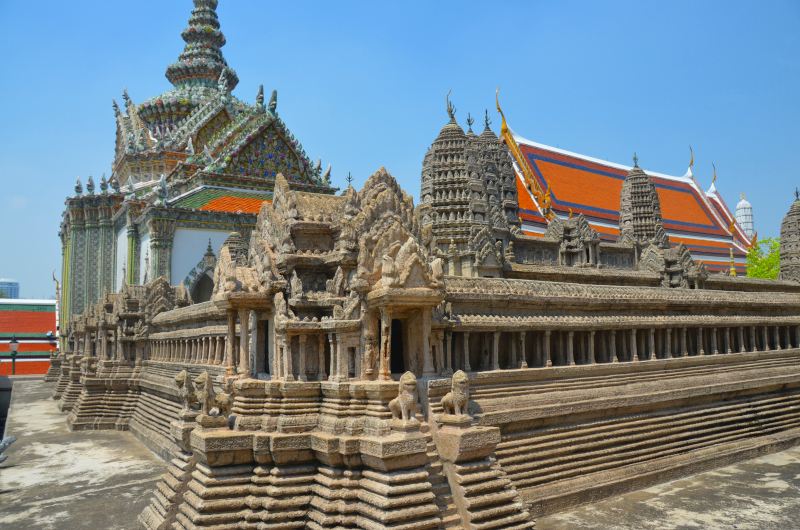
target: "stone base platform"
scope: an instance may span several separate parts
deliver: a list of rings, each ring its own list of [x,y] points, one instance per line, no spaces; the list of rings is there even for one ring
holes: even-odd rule
[[[17,436],[18,440],[4,453],[8,458],[0,467],[0,528],[23,528],[37,530],[68,528],[97,528],[121,530],[138,530],[137,517],[149,502],[158,480],[167,468],[167,464],[152,453],[129,433],[110,430],[98,431],[70,432],[67,427],[67,415],[59,412],[52,402],[53,384],[45,383],[38,377],[34,380],[15,380],[9,412],[6,436]]]

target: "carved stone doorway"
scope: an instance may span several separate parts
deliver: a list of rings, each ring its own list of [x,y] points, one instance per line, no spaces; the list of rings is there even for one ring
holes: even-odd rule
[[[391,374],[403,374],[407,369],[407,364],[405,358],[405,350],[404,345],[405,341],[404,332],[404,328],[402,320],[398,319],[392,319],[391,340]]]

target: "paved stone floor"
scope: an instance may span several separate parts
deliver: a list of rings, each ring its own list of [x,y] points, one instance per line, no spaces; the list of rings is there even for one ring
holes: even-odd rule
[[[53,385],[29,379],[15,381],[7,431],[20,439],[5,453],[10,457],[0,467],[0,528],[47,530],[66,529],[138,529],[136,518],[149,501],[156,483],[167,466],[128,433],[107,431],[69,433],[65,423],[66,415],[59,413],[50,397]],[[539,519],[536,530],[695,530],[737,529],[742,530],[800,530],[800,448],[791,450],[731,466]]]
[[[571,511],[540,518],[537,522],[536,530],[573,530],[580,529],[603,530],[716,530],[720,529],[757,530],[800,530],[800,447],[748,461],[578,508]]]
[[[0,528],[47,530],[78,529],[98,529],[131,530],[138,529],[136,518],[148,503],[157,481],[167,466],[128,433],[115,431],[81,432],[69,433],[66,424],[66,415],[57,411],[56,402],[49,398],[54,384],[29,379],[14,381],[6,435],[20,438],[4,453],[9,457],[0,467]]]

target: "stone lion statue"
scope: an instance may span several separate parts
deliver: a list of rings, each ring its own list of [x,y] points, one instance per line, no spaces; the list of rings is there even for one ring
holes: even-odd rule
[[[452,383],[451,392],[447,393],[442,399],[441,404],[446,414],[457,415],[466,414],[467,405],[469,400],[469,383],[467,374],[463,371],[459,370],[452,376]]]
[[[183,404],[183,411],[188,411],[191,407],[192,401],[195,401],[194,392],[194,387],[187,371],[183,370],[176,376],[174,380],[178,389],[179,396]]]
[[[194,380],[197,387],[195,394],[201,407],[202,414],[210,415],[212,409],[217,408],[220,414],[226,417],[229,416],[232,403],[232,399],[229,394],[221,393],[215,393],[213,389],[213,382],[211,377],[208,372],[204,372]]]
[[[398,397],[390,401],[389,406],[392,412],[393,418],[406,421],[415,419],[415,414],[418,408],[418,402],[417,381],[415,376],[412,372],[408,371],[401,378],[399,384]]]

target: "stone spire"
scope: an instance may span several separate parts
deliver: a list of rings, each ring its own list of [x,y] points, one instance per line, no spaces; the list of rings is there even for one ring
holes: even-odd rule
[[[221,47],[225,45],[226,41],[221,31],[216,11],[218,0],[193,0],[195,7],[189,20],[189,26],[182,31],[181,36],[187,44],[175,63],[170,64],[167,68],[166,76],[173,85],[200,85],[216,88],[221,75],[225,70],[228,90],[233,90],[238,83],[238,76],[228,65],[221,52]]]
[[[659,197],[655,186],[651,178],[643,170],[638,167],[638,158],[635,154],[633,159],[635,164],[628,174],[623,184],[620,201],[620,238],[628,233],[635,241],[644,242],[654,239],[659,226],[663,228]]]
[[[752,207],[750,203],[746,201],[744,192],[742,192],[741,197],[742,200],[737,204],[735,212],[735,218],[747,236],[752,239],[755,234]]]
[[[800,282],[800,199],[796,190],[796,199],[781,224],[779,253],[780,255],[780,272],[778,278],[784,280],[791,280]]]

